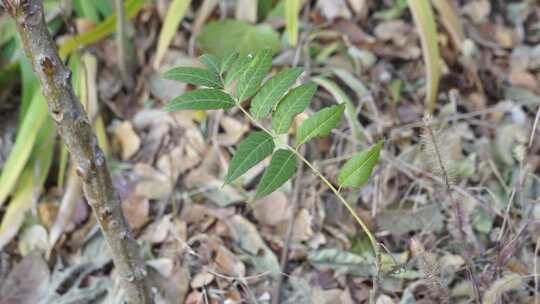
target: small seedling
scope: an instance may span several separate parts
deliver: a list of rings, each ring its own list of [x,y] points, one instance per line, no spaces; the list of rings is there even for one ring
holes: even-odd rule
[[[383,144],[383,140],[354,156],[344,164],[338,177],[337,189],[322,173],[298,151],[300,147],[315,138],[328,136],[341,120],[345,109],[344,103],[327,107],[315,113],[301,124],[296,131],[294,146],[286,144],[276,148],[275,142],[278,136],[288,132],[295,117],[307,108],[317,89],[316,84],[309,82],[290,89],[302,72],[301,68],[284,69],[262,84],[272,66],[272,56],[270,50],[261,50],[253,56],[240,56],[235,53],[221,60],[211,55],[204,54],[200,60],[208,68],[178,67],[165,73],[165,78],[205,87],[184,94],[173,99],[165,108],[170,111],[183,110],[203,110],[226,109],[237,107],[260,131],[252,132],[238,147],[229,165],[225,183],[231,183],[270,155],[272,158],[257,187],[255,199],[271,194],[293,176],[297,169],[297,159],[303,161],[333,192],[348,210],[367,235],[377,257],[379,252],[377,243],[373,235],[340,193],[340,188],[359,188],[367,182],[378,160]],[[271,127],[264,127],[260,120],[271,116]],[[251,106],[248,112],[241,103],[251,98]]]

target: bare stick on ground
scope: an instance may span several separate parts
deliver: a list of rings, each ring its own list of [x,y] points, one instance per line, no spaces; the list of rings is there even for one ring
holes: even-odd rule
[[[150,303],[144,264],[140,256],[137,244],[131,233],[122,213],[119,198],[113,186],[104,154],[98,146],[97,141],[82,105],[74,94],[71,82],[71,72],[63,63],[59,57],[55,44],[48,31],[44,18],[42,0],[2,0],[6,9],[15,21],[25,53],[31,62],[41,85],[43,94],[47,101],[50,115],[56,123],[59,132],[71,155],[78,174],[82,180],[84,193],[95,214],[109,246],[113,261],[118,271],[126,302],[132,304]]]

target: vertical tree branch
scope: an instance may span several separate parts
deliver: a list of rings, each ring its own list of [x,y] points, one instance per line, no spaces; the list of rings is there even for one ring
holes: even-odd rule
[[[15,21],[25,53],[32,63],[33,68],[41,84],[43,94],[47,101],[50,115],[56,123],[59,132],[72,156],[77,173],[82,180],[84,193],[96,216],[110,249],[113,261],[119,273],[121,285],[125,293],[125,302],[136,304],[151,302],[145,280],[146,274],[143,261],[139,255],[137,243],[131,233],[122,213],[119,198],[113,186],[106,162],[105,155],[98,146],[97,141],[82,105],[74,94],[71,82],[71,71],[64,65],[59,56],[55,44],[48,31],[44,18],[43,8],[41,0],[2,0],[6,9]]]

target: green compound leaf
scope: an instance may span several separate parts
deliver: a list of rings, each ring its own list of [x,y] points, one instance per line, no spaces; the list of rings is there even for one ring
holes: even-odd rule
[[[381,149],[382,149],[384,143],[381,139],[376,145],[365,151],[361,152],[346,162],[340,171],[341,171],[338,177],[338,184],[342,187],[359,188],[367,182],[371,174],[379,159]]]
[[[218,77],[219,78],[221,74],[221,64],[220,59],[210,54],[203,54],[199,59],[203,64],[207,66],[208,70]]]
[[[297,163],[295,155],[290,150],[281,149],[275,152],[268,167],[265,171],[260,182],[257,187],[256,200],[270,194],[280,187],[289,179],[293,176],[297,168]]]
[[[178,81],[183,82],[194,85],[199,85],[209,87],[218,88],[222,88],[221,80],[220,80],[219,76],[207,70],[199,68],[189,67],[178,67],[172,69],[168,71],[164,74],[164,78]]]
[[[223,63],[222,70],[228,70],[225,78],[225,85],[228,86],[234,81],[241,75],[243,74],[250,65],[253,60],[253,55],[248,55],[239,57],[237,55],[234,59],[232,58],[226,58]],[[226,69],[226,64],[231,65]]]
[[[259,88],[262,81],[268,73],[272,65],[272,56],[270,50],[266,49],[258,52],[253,60],[242,75],[237,85],[237,96],[239,101],[241,102],[255,94]]]
[[[280,72],[267,81],[253,99],[251,103],[251,112],[254,118],[258,119],[266,117],[270,113],[281,98],[304,70],[301,68],[292,68],[290,69],[286,69]]]
[[[253,132],[241,143],[231,161],[225,181],[226,184],[230,183],[254,166],[263,160],[273,152],[274,146],[273,138],[268,134],[264,132]]]
[[[281,100],[272,116],[272,129],[278,134],[287,133],[296,115],[302,113],[308,106],[317,89],[317,85],[313,82],[309,82],[293,89]]]
[[[220,73],[222,74],[228,71],[236,61],[237,60],[239,56],[238,52],[232,52],[223,59],[223,61],[221,61],[220,69]]]
[[[314,138],[319,137],[324,137],[329,135],[332,129],[336,127],[341,119],[345,108],[345,104],[340,104],[338,105],[332,106],[319,111],[305,121],[300,126],[297,131],[296,138],[296,146],[299,146],[309,141]]]
[[[165,108],[167,111],[188,110],[204,110],[227,109],[233,107],[235,103],[231,96],[221,90],[215,89],[198,89],[200,90],[191,91],[173,99]]]

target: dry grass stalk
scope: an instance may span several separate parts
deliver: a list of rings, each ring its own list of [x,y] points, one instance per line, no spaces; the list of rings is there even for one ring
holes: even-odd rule
[[[518,288],[522,286],[523,279],[520,275],[514,274],[508,274],[495,281],[484,294],[484,304],[496,304],[503,294],[507,292]]]
[[[412,253],[417,259],[418,267],[423,275],[430,292],[430,296],[438,300],[441,304],[449,303],[449,291],[447,287],[443,284],[440,275],[439,268],[435,260],[434,256],[426,252],[424,247],[420,242],[413,238],[410,245]]]

